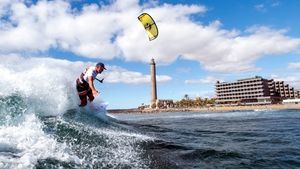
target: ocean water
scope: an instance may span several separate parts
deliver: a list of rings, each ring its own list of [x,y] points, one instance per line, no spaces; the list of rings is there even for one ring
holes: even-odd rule
[[[143,114],[119,114],[115,117],[124,121],[129,125],[139,129],[143,133],[156,139],[146,144],[145,148],[149,155],[155,157],[154,162],[157,158],[159,163],[164,160],[173,166],[169,168],[269,168],[273,169],[278,168],[300,168],[300,110],[282,110],[278,111],[272,110],[256,110],[254,111],[240,111],[221,113],[186,113],[181,112],[173,113]]]
[[[300,110],[285,110],[275,111],[271,110],[243,111],[220,113],[189,113],[183,112],[143,114],[106,114],[105,105],[98,97],[90,107],[83,109],[78,108],[78,97],[75,91],[74,80],[83,66],[82,63],[44,58],[23,58],[11,56],[0,63],[0,169],[80,169],[109,168],[124,169],[147,169],[206,168],[300,168]],[[69,69],[74,68],[74,72]]]
[[[0,168],[121,168],[273,168],[300,168],[300,110],[283,110],[241,111],[221,113],[189,113],[185,112],[140,114],[112,114],[106,115],[103,108],[94,110],[70,109],[60,115],[44,116],[42,112],[37,113],[31,112],[25,99],[18,95],[13,95],[0,98]]]

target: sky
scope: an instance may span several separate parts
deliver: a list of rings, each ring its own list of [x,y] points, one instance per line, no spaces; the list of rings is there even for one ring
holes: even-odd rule
[[[96,88],[101,92],[100,97],[109,103],[109,108],[130,108],[149,103],[151,98],[150,87],[150,69],[149,64],[151,57],[155,59],[157,66],[158,98],[180,100],[187,93],[191,98],[200,97],[215,97],[214,85],[217,80],[228,82],[255,76],[261,76],[268,79],[283,80],[291,86],[300,89],[300,31],[299,12],[300,0],[248,0],[244,1],[228,0],[161,0],[155,1],[139,0],[56,0],[52,1],[12,0],[0,0],[0,60],[10,62],[12,56],[22,58],[38,58],[49,62],[49,58],[54,59],[55,63],[51,68],[55,69],[54,65],[60,62],[68,62],[69,70],[77,73],[98,62],[105,63],[107,70],[98,77],[105,79],[103,84],[96,83]],[[157,39],[149,41],[145,32],[137,17],[144,12],[149,13],[156,22],[159,32]],[[71,69],[71,64],[76,64],[75,70]]]

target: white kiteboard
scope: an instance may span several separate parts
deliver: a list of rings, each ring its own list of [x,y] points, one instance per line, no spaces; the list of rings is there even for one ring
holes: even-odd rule
[[[98,97],[96,98],[91,102],[90,102],[85,106],[81,108],[87,113],[87,114],[95,116],[101,119],[106,121],[108,120],[108,116],[106,115],[107,111],[106,109],[108,105],[108,103],[103,101]]]

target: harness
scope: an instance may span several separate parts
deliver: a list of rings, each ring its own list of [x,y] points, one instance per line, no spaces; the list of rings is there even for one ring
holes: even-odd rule
[[[76,81],[78,85],[83,86],[83,84],[88,83],[84,78],[84,76],[89,68],[90,67],[86,68],[84,72],[82,72],[80,76],[79,75],[79,79],[78,77]]]

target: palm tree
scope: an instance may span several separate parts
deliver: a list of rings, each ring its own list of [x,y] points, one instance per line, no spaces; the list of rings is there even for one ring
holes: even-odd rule
[[[190,99],[188,94],[185,94],[184,97],[185,100],[189,100]]]
[[[195,101],[194,102],[194,103],[196,107],[200,107],[203,106],[203,102],[201,98],[202,97],[196,97]]]

